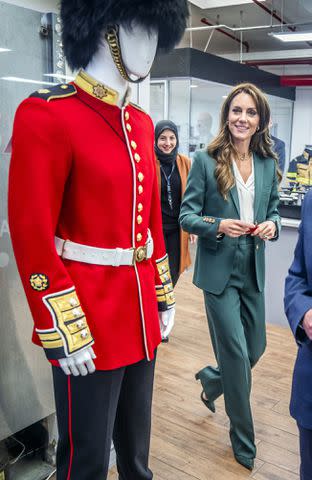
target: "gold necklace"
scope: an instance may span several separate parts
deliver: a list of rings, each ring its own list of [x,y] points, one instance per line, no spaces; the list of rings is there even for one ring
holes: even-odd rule
[[[235,149],[238,160],[243,161],[245,161],[249,160],[249,159],[251,155],[251,151],[249,149],[249,151],[244,153],[240,153],[236,150]]]

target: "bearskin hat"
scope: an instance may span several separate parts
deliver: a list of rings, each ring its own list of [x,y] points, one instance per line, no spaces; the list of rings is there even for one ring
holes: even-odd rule
[[[171,50],[180,40],[184,32],[188,15],[187,0],[61,0],[62,35],[64,52],[68,63],[72,69],[85,68],[97,50],[100,43],[101,36],[108,26],[119,25],[130,26],[134,20],[150,29],[157,29],[159,37],[158,44],[158,49],[166,51]]]

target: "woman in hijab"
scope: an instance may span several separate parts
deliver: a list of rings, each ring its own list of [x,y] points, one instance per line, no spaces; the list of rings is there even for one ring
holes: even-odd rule
[[[164,120],[157,123],[155,129],[155,140],[156,166],[160,194],[164,237],[168,256],[173,285],[175,286],[181,273],[190,266],[191,262],[188,241],[195,242],[196,236],[187,233],[181,230],[179,223],[180,208],[191,163],[189,158],[184,155],[178,153],[179,142],[177,126],[172,122],[168,120]]]

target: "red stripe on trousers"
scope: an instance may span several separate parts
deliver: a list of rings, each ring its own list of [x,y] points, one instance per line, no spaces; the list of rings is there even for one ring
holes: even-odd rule
[[[73,458],[73,454],[74,450],[72,434],[72,409],[71,388],[71,375],[68,375],[68,425],[69,435],[70,451],[69,470],[68,468],[67,480],[70,480]]]

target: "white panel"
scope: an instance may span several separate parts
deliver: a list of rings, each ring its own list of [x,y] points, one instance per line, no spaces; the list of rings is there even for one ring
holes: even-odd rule
[[[204,9],[215,8],[233,6],[241,5],[251,3],[253,3],[253,0],[190,0],[191,2],[192,3],[200,8]],[[261,0],[259,1],[263,1],[265,0]]]
[[[3,0],[3,3],[6,3],[22,7],[27,8],[41,12],[52,12],[57,13],[58,11],[58,0]]]

